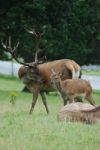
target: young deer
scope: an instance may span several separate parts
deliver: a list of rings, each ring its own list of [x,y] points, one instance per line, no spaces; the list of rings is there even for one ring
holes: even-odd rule
[[[79,79],[69,79],[62,81],[60,77],[60,74],[55,73],[53,69],[52,71],[51,80],[51,82],[56,88],[60,93],[63,99],[65,99],[66,103],[67,103],[68,100],[70,103],[75,101],[75,99],[79,97],[83,97],[88,100],[89,103],[93,105],[95,105],[95,103],[92,97],[92,88],[90,83],[88,82],[90,81]]]

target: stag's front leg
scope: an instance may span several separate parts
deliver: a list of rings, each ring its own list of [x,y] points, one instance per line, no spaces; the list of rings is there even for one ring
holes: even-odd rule
[[[46,109],[47,113],[49,113],[49,110],[47,105],[45,93],[44,92],[40,92],[40,94],[42,98],[43,103]]]
[[[37,100],[38,98],[39,93],[37,92],[32,94],[34,95],[33,96],[31,108],[29,114],[32,114],[33,111]]]

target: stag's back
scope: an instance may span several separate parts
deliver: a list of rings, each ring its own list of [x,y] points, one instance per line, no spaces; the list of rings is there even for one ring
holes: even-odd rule
[[[61,72],[63,77],[64,77],[64,81],[66,79],[71,79],[72,77],[71,67],[69,68],[68,69],[68,64],[70,64],[75,70],[75,65],[78,66],[79,66],[75,61],[67,59],[60,59],[62,60],[57,60],[49,62],[43,63],[44,64],[39,64],[38,63],[37,68],[39,72],[39,74],[37,74],[34,69],[34,68],[31,68],[32,69],[34,70],[34,72],[35,73],[31,72],[31,79],[33,75],[33,82],[34,80],[34,79],[41,78],[44,82],[43,86],[41,87],[47,87],[51,88],[52,87],[51,82],[51,78],[50,78],[52,73],[52,69],[54,69],[56,72],[57,73]],[[29,80],[30,75],[28,76],[28,72],[30,72],[27,70],[31,69],[28,67],[27,66],[24,66],[20,67],[20,68],[18,72],[19,78],[23,80],[22,81],[26,84],[29,83],[30,79]],[[27,79],[27,75],[28,77]]]
[[[75,61],[67,59],[63,59],[61,60],[57,60],[53,61],[38,65],[39,71],[40,69],[41,74],[45,79],[45,80],[49,82],[50,81],[50,77],[52,73],[52,71],[50,70],[54,69],[56,73],[57,73],[61,72],[63,76],[63,72],[65,77],[64,80],[67,79],[71,79],[72,77],[72,72],[71,71],[72,67],[76,70],[77,67],[78,71],[80,71],[80,67]]]

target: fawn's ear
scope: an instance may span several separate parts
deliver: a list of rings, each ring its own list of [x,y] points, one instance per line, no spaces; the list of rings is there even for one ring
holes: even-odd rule
[[[54,76],[56,73],[54,69],[52,67],[51,72]]]
[[[60,78],[62,76],[62,72],[59,72],[58,75]]]

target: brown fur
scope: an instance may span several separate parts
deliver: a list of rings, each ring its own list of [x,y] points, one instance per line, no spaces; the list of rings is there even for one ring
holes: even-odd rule
[[[42,97],[42,100],[46,108],[48,114],[49,111],[46,103],[46,99],[43,93],[41,92],[46,91],[50,91],[54,90],[54,88],[52,84],[51,83],[51,77],[50,79],[52,72],[51,70],[54,69],[58,74],[58,72],[62,72],[62,78],[65,79],[69,79],[72,78],[73,71],[75,74],[76,72],[76,77],[74,78],[78,78],[79,77],[79,73],[77,76],[77,72],[80,73],[80,67],[75,61],[68,59],[64,59],[60,60],[56,60],[51,62],[49,62],[42,64],[37,65],[38,72],[36,69],[35,71],[33,66],[33,68],[24,66],[21,67],[18,72],[19,78],[23,80],[23,81],[29,89],[34,95],[31,108],[30,112],[31,114],[33,110],[36,102],[37,100],[38,94],[40,93]],[[64,73],[64,78],[63,77],[63,71]]]
[[[95,107],[89,104],[84,103],[80,103],[79,102],[75,103],[72,103],[65,106],[61,109],[58,115],[58,120],[61,121],[73,121],[78,122],[93,123],[100,122],[100,106]]]
[[[60,78],[59,74],[55,73],[53,74],[52,74],[51,78],[52,82],[56,87],[60,93],[62,97],[62,98],[66,99],[67,102],[69,100],[70,103],[75,101],[75,98],[80,97],[80,96],[86,98],[89,102],[90,104],[95,105],[95,103],[92,97],[92,88],[90,83],[88,82],[90,81],[79,79],[69,79],[62,81]]]
[[[45,106],[47,113],[49,112],[46,101],[46,98],[44,94],[44,91],[49,91],[53,89],[53,87],[51,84],[51,78],[50,80],[51,73],[51,69],[57,70],[55,71],[58,72],[62,72],[62,77],[64,81],[64,79],[73,78],[78,78],[80,74],[80,66],[74,61],[69,59],[65,59],[59,60],[54,61],[42,64],[41,63],[46,60],[46,55],[45,57],[43,51],[39,48],[39,44],[41,37],[44,33],[45,32],[40,33],[36,33],[34,29],[34,31],[27,30],[28,32],[29,33],[36,37],[36,51],[35,55],[34,62],[28,63],[21,62],[16,56],[16,52],[15,52],[18,47],[19,43],[18,41],[16,45],[17,46],[12,47],[11,38],[11,36],[9,36],[8,43],[6,40],[5,44],[1,39],[1,43],[4,49],[6,49],[18,63],[22,64],[24,66],[21,66],[18,72],[19,77],[29,89],[33,94],[32,106],[31,107],[30,113],[32,113],[33,110],[37,100],[39,94],[41,95],[43,103]]]
[[[72,78],[72,73],[74,69],[75,73],[78,72],[80,73],[80,67],[75,61],[68,59],[63,59],[61,60],[57,60],[41,64],[40,63],[37,67],[41,75],[46,81],[50,83],[51,81],[50,77],[51,75],[51,69],[54,69],[58,74],[58,72],[62,72],[62,75],[64,71],[65,73],[65,79],[69,79]],[[26,74],[26,68],[30,69],[28,67],[22,66],[19,70],[18,72],[19,78],[22,78],[24,74],[25,76]],[[77,78],[80,76],[76,77]]]

